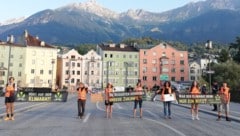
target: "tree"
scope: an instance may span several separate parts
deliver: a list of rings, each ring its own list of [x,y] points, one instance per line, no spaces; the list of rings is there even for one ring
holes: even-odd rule
[[[88,51],[92,50],[92,49],[96,51],[96,45],[92,44],[82,44],[77,46],[76,45],[76,49],[79,53],[79,54],[83,55],[87,53]]]
[[[235,43],[231,43],[229,49],[229,50],[232,49],[236,50],[236,52],[230,55],[234,56],[233,57],[233,60],[239,63],[240,63],[240,37],[236,37],[236,42]]]
[[[218,62],[223,63],[224,62],[228,62],[226,61],[230,60],[229,52],[225,49],[222,49],[220,53],[219,54]]]

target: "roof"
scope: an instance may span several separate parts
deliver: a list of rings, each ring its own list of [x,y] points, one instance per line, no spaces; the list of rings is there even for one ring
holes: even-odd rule
[[[32,36],[33,35],[27,34],[27,36],[25,38],[27,45],[28,46],[43,47],[50,48],[54,48],[54,47],[48,44],[43,41],[42,41],[37,38]],[[40,45],[43,44],[45,45]]]
[[[138,49],[133,46],[125,45],[121,44],[115,45],[113,46],[115,47],[111,46],[111,44],[102,44],[98,45],[102,50],[107,51],[116,51],[131,52],[138,52]],[[121,46],[124,46],[124,48],[121,48]]]

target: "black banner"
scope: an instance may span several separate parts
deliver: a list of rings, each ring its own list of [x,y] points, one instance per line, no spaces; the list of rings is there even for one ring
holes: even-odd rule
[[[109,101],[117,103],[118,102],[127,102],[134,101],[136,96],[140,96],[143,98],[141,99],[145,101],[148,100],[152,99],[148,97],[151,97],[151,94],[149,93],[147,93],[144,91],[140,92],[116,92],[110,93],[110,97]]]
[[[16,93],[15,98],[15,102],[66,102],[67,100],[68,92],[64,91],[65,92],[26,92],[20,91]]]
[[[209,94],[203,95],[199,94],[201,95],[183,94],[179,94],[178,97],[178,103],[181,104],[193,104],[191,103],[200,104],[217,104],[221,103],[220,97],[219,95],[215,95]]]

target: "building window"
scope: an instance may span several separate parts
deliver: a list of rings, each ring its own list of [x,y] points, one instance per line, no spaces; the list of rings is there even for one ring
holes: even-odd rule
[[[171,63],[173,65],[175,65],[175,60],[172,60]]]
[[[44,70],[40,70],[40,73],[41,75],[44,74]]]
[[[5,76],[5,71],[0,71],[0,76]]]
[[[75,63],[73,61],[72,63],[72,67],[75,67]]]
[[[4,67],[4,63],[2,61],[0,64],[0,67]]]
[[[175,77],[171,77],[171,81],[176,81],[176,78]]]
[[[135,73],[135,77],[136,75],[137,77],[138,73],[137,71],[133,72]]]
[[[9,71],[9,76],[13,76],[13,72],[11,71]]]
[[[94,71],[91,71],[91,75],[94,75]]]
[[[73,77],[71,80],[71,83],[74,83],[75,79]]]
[[[157,72],[157,68],[155,67],[153,67],[152,70],[152,72]]]
[[[138,57],[138,55],[135,55],[136,60]]]
[[[12,68],[13,64],[14,63],[10,63],[9,67],[10,65]]]
[[[184,60],[180,60],[180,64],[183,65],[184,65]]]
[[[85,75],[89,74],[87,73],[89,72],[85,71]]]
[[[80,83],[80,79],[77,79],[77,83]]]
[[[184,68],[181,68],[180,71],[182,73],[184,73]]]
[[[23,59],[23,55],[20,55],[19,58],[22,59]]]
[[[175,67],[174,69],[173,67],[171,70],[172,73],[175,73],[176,71]]]
[[[113,54],[110,54],[110,58],[113,58]]]
[[[181,53],[180,56],[182,58],[185,56]]]
[[[143,73],[146,73],[147,71],[147,67],[143,67]]]
[[[129,55],[129,58],[132,58],[132,55]]]
[[[75,71],[73,69],[72,74],[73,75],[75,75]]]
[[[181,81],[184,81],[184,77],[181,77]]]
[[[162,70],[162,72],[167,72],[165,73],[169,72],[169,69],[165,67],[163,67]]]
[[[155,76],[153,76],[153,81],[156,81],[157,79],[157,77]]]
[[[21,72],[18,72],[18,77],[21,77]]]
[[[77,67],[80,67],[80,63],[77,63]]]
[[[107,58],[107,54],[105,54],[105,58]]]
[[[144,55],[147,55],[147,51],[144,51]]]
[[[191,76],[190,78],[193,82],[195,80],[195,76]]]
[[[152,64],[156,64],[157,62],[156,58],[155,60],[154,58],[152,61]]]
[[[22,67],[22,63],[19,63],[19,67]]]
[[[126,58],[126,55],[124,53],[123,58]]]
[[[191,74],[194,74],[195,72],[194,68],[193,70],[192,68],[190,71]]]
[[[35,72],[35,70],[33,69],[31,69],[31,74],[34,74]]]
[[[147,59],[143,59],[143,64],[147,64]]]
[[[11,58],[15,57],[11,54],[10,57]]]
[[[165,59],[161,61],[162,63],[162,65],[167,65],[168,64],[168,60],[165,60]]]
[[[77,75],[80,75],[80,71],[77,71]]]
[[[143,80],[146,81],[147,80],[147,76],[143,76]]]
[[[72,54],[71,59],[75,59],[75,55],[73,55]]]
[[[53,74],[52,73],[52,70],[49,70],[49,75]]]
[[[67,68],[69,66],[69,62],[66,62],[65,65]]]
[[[65,74],[68,75],[69,73],[68,69],[67,71],[66,69]]]

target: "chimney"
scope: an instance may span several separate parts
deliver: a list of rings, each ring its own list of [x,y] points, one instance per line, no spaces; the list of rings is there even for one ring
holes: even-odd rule
[[[126,46],[124,44],[120,44],[120,48],[124,48]]]
[[[35,38],[38,40],[39,40],[39,36],[37,34]]]
[[[7,43],[13,44],[14,42],[14,36],[13,35],[9,35],[7,38]]]
[[[43,47],[45,46],[45,42],[43,41],[41,41],[40,46]]]
[[[24,32],[24,37],[27,38],[28,36],[28,31],[26,29]]]

